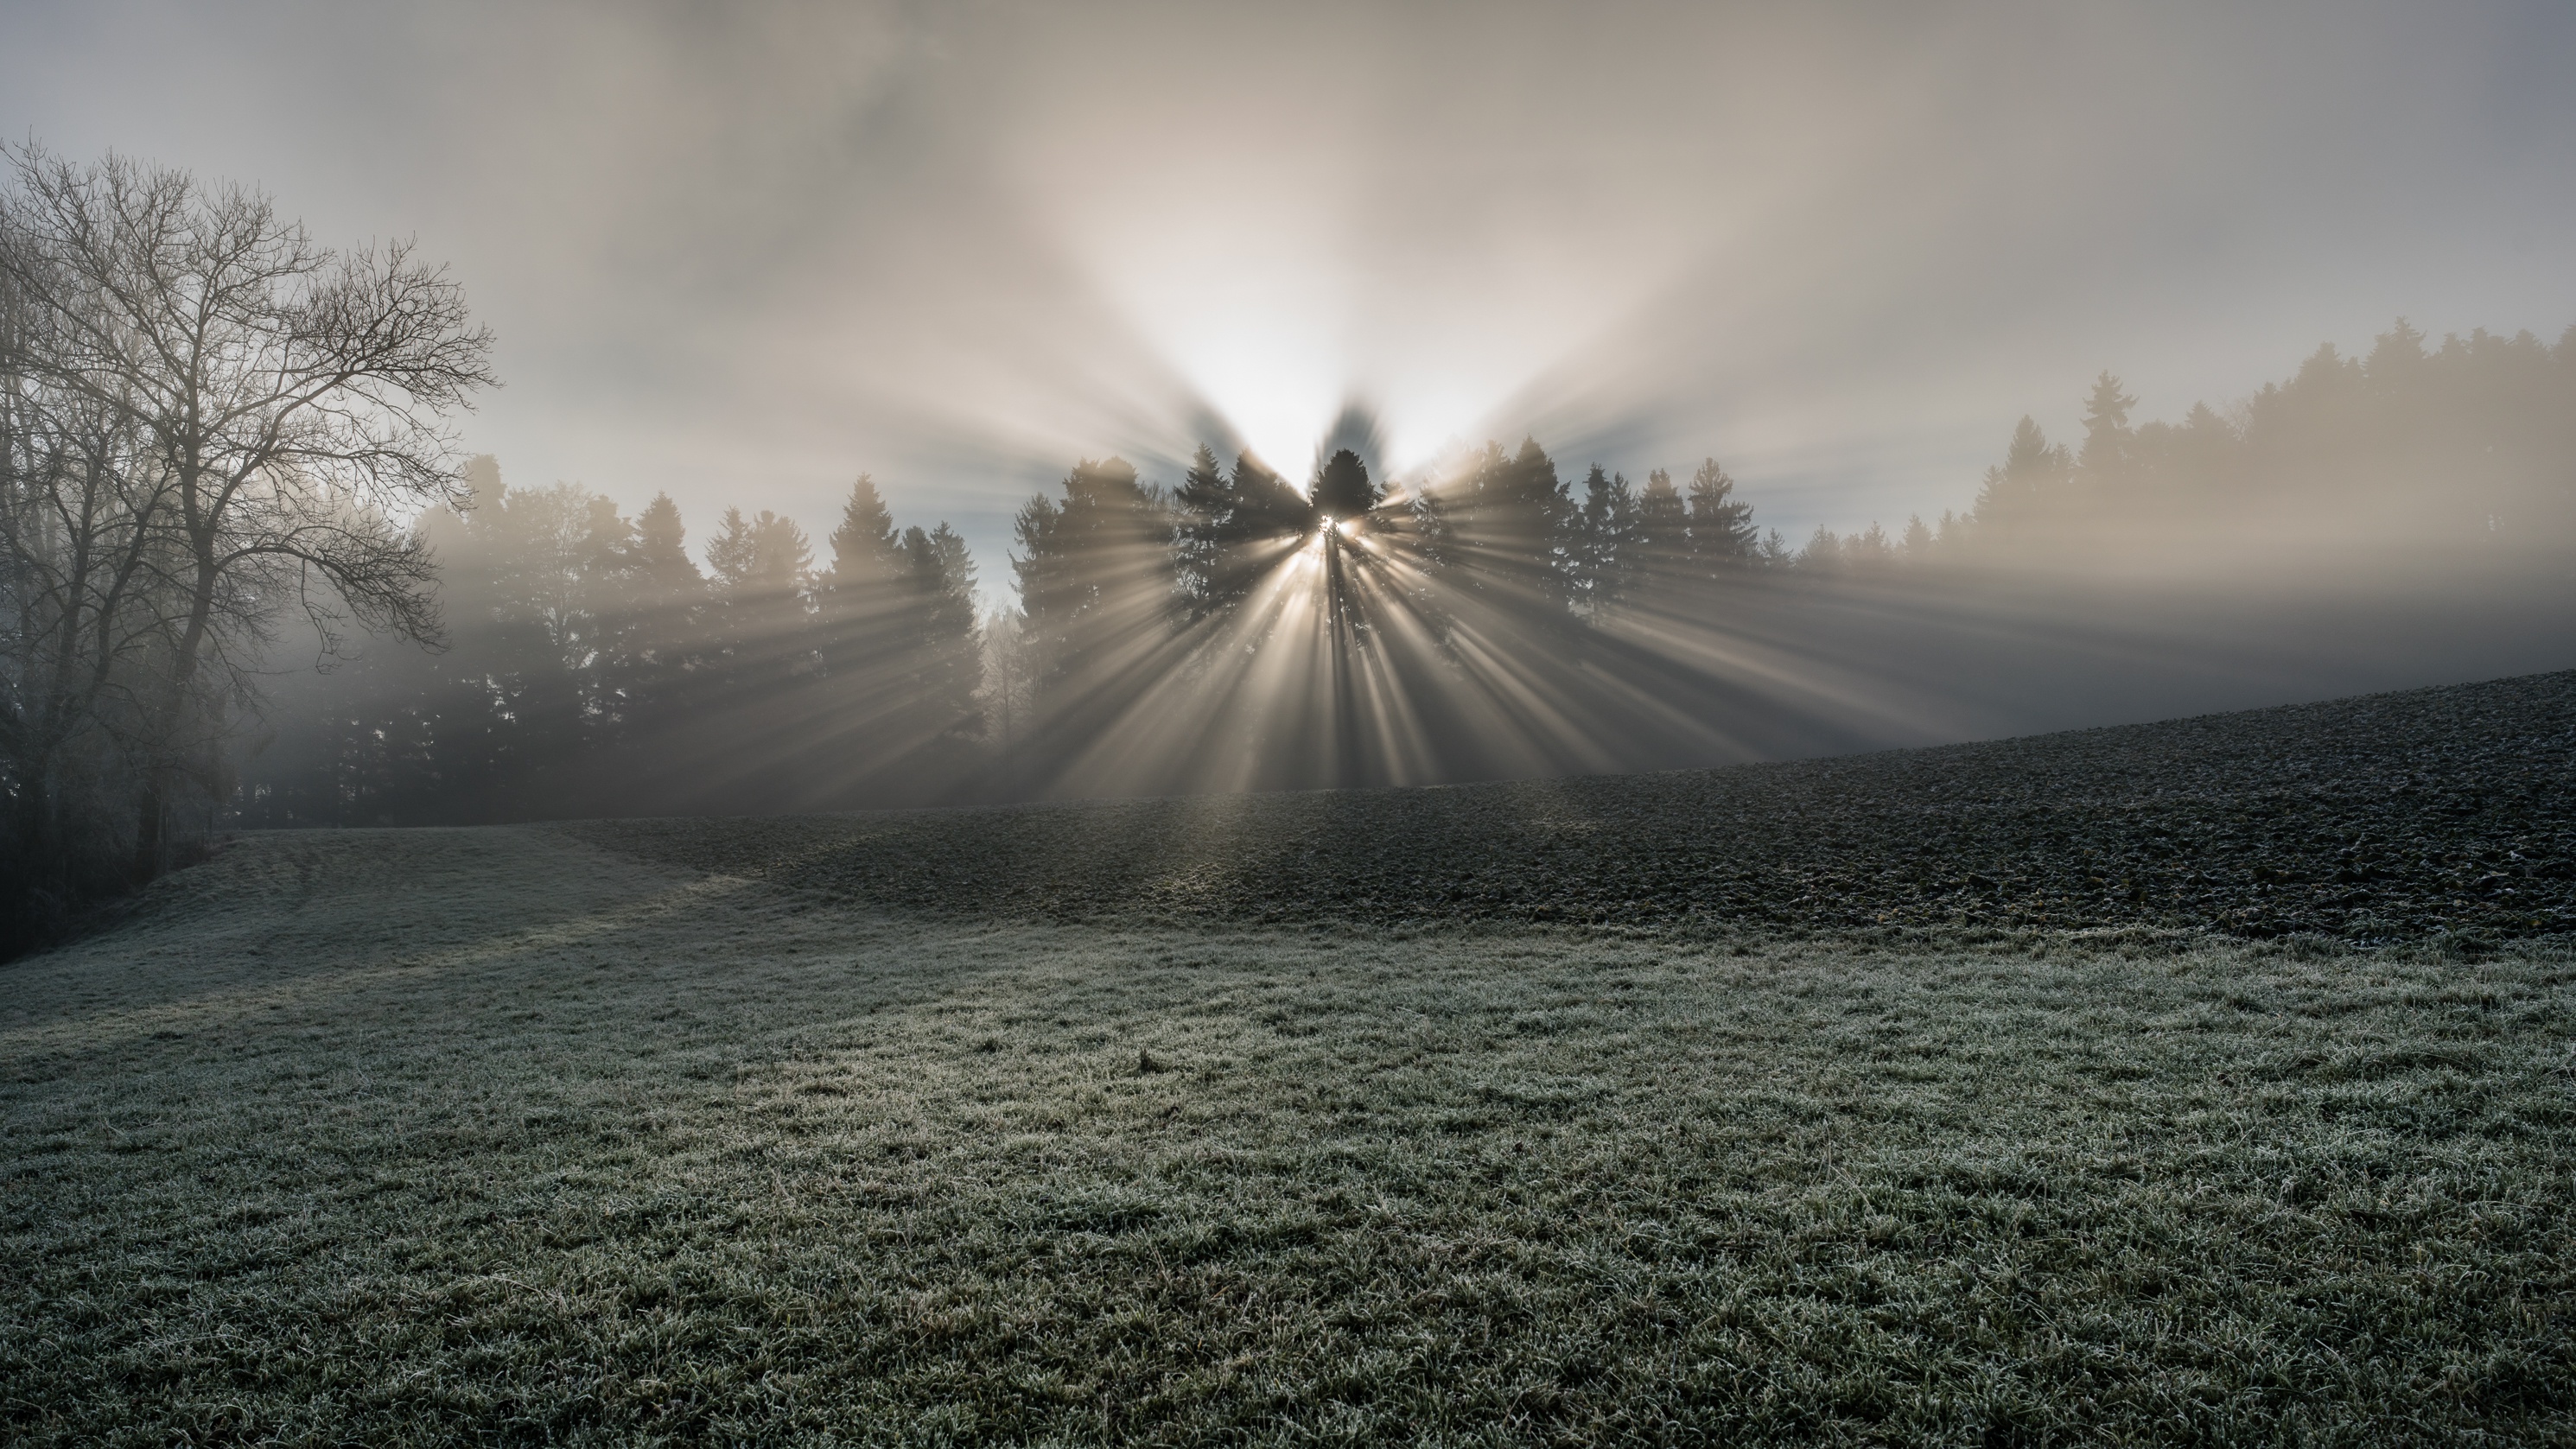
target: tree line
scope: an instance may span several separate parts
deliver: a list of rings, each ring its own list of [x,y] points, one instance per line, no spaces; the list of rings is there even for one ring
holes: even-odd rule
[[[418,544],[439,561],[446,626],[441,649],[370,648],[329,668],[285,673],[275,681],[266,733],[248,742],[237,811],[258,824],[457,823],[581,814],[834,808],[949,798],[982,772],[981,638],[973,567],[963,539],[945,524],[898,530],[870,478],[856,481],[820,555],[803,527],[770,511],[725,510],[697,563],[678,506],[661,494],[630,518],[608,497],[573,486],[510,488],[488,456],[467,466],[474,506],[422,515]]]
[[[1203,446],[1167,488],[1118,458],[1080,462],[1014,519],[1011,601],[988,598],[954,529],[897,525],[872,479],[858,477],[820,544],[793,519],[727,509],[698,549],[667,495],[633,512],[586,488],[507,486],[493,461],[461,456],[453,421],[491,377],[488,338],[449,279],[402,248],[322,248],[257,194],[114,158],[83,166],[20,148],[0,200],[0,846],[7,950],[54,930],[80,903],[151,878],[228,826],[450,823],[577,815],[822,809],[1076,794],[1374,784],[1708,764],[2083,722],[2083,691],[2131,689],[2103,711],[2182,708],[2196,679],[2286,676],[2328,655],[2413,669],[2561,664],[2576,545],[2576,334],[2427,338],[2402,321],[2359,357],[2326,348],[2237,407],[2133,424],[2134,398],[2107,372],[2090,389],[2079,439],[2060,445],[2024,417],[1968,511],[1791,542],[1763,528],[1715,459],[1679,475],[1563,470],[1536,440],[1482,447],[1424,477],[1386,480],[1345,449],[1298,479]]]
[[[2107,372],[2091,387],[2078,443],[2062,447],[2025,417],[1968,511],[1789,543],[1763,528],[1717,461],[1635,483],[1598,465],[1572,475],[1535,442],[1479,448],[1431,479],[1390,488],[1345,450],[1295,482],[1244,453],[1227,462],[1204,446],[1168,489],[1116,458],[1080,463],[1014,520],[1015,607],[982,608],[963,542],[944,524],[898,531],[871,479],[857,481],[819,559],[795,522],[727,511],[697,568],[667,496],[627,520],[609,499],[572,488],[509,489],[480,461],[473,509],[425,514],[418,544],[441,564],[450,640],[444,654],[384,650],[286,691],[242,788],[242,817],[269,824],[487,820],[552,815],[825,809],[1071,793],[1392,783],[1551,770],[1642,768],[1842,742],[1821,720],[1730,674],[1725,655],[1764,645],[1812,670],[1841,657],[1865,675],[1926,654],[1921,632],[2024,573],[2072,610],[2108,570],[2251,551],[2223,566],[2250,579],[2291,568],[2372,572],[2403,560],[2461,577],[2563,572],[2576,538],[2569,463],[2576,458],[2576,341],[2476,333],[2433,346],[2402,322],[2359,359],[2324,350],[2229,414],[2198,405],[2178,423],[2131,422],[2134,401]]]

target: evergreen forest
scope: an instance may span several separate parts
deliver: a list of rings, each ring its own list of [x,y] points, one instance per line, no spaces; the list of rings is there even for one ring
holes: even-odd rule
[[[2231,689],[2286,670],[2321,692],[2564,662],[2576,547],[2576,340],[2474,333],[2433,343],[2401,321],[2360,357],[2326,347],[2240,405],[2151,422],[2107,372],[2090,387],[2079,437],[2056,443],[2025,417],[1967,512],[1791,541],[1762,527],[1719,462],[1631,478],[1559,463],[1536,441],[1486,446],[1422,482],[1387,486],[1345,449],[1301,481],[1204,447],[1176,481],[1151,482],[1122,460],[1082,461],[1017,515],[1009,593],[981,579],[948,525],[901,527],[863,475],[820,540],[792,519],[727,510],[697,554],[667,496],[632,513],[585,489],[506,487],[490,458],[472,464],[470,506],[425,512],[415,532],[437,567],[447,630],[440,650],[368,645],[320,673],[283,658],[218,790],[224,817],[259,825],[467,822],[592,815],[823,810],[1078,795],[1389,784],[1679,767],[2090,723],[2180,705],[2261,702]]]
[[[2107,371],[2090,387],[2078,437],[2054,442],[2025,417],[1967,511],[1793,541],[1763,526],[1717,460],[1633,479],[1523,439],[1394,479],[1342,448],[1298,478],[1204,445],[1173,478],[1148,478],[1119,457],[1080,461],[1017,512],[1010,580],[978,579],[965,540],[945,522],[898,521],[864,473],[826,521],[728,509],[711,523],[571,485],[521,486],[460,446],[459,418],[497,377],[456,282],[400,245],[325,248],[259,193],[116,157],[81,164],[14,148],[0,229],[0,953],[52,937],[85,908],[198,856],[227,829],[834,810],[1051,798],[1417,784],[1681,768],[2000,736],[2566,666],[2576,599],[2576,333],[2427,337],[2401,321],[2358,357],[2326,347],[2242,403],[2149,422]]]

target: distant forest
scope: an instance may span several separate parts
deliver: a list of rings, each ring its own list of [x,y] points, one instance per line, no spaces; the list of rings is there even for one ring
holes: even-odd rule
[[[683,519],[666,496],[628,517],[609,498],[573,487],[506,488],[489,458],[474,463],[471,507],[424,513],[417,538],[437,564],[446,648],[371,647],[319,674],[287,655],[214,791],[226,817],[257,825],[465,822],[608,814],[809,810],[1088,794],[1372,784],[1714,764],[2265,702],[2264,687],[2328,691],[2576,662],[2576,328],[2551,348],[2528,333],[2428,340],[2401,322],[2361,358],[2327,347],[2235,409],[2133,424],[2134,401],[2107,372],[2090,389],[2080,437],[2058,445],[2025,418],[1967,512],[1791,542],[1761,527],[1718,462],[1634,481],[1593,466],[1575,477],[1534,442],[1488,447],[1420,487],[1387,490],[1347,451],[1299,482],[1205,448],[1172,486],[1151,486],[1123,461],[1084,462],[1018,514],[1013,560],[1019,607],[992,608],[948,526],[899,528],[865,476],[820,544],[795,521],[727,510],[695,563]]]
[[[2326,349],[2237,408],[2133,425],[2133,401],[2107,373],[2091,389],[2080,438],[2056,444],[2025,419],[1967,513],[1792,542],[1762,528],[1717,461],[1634,481],[1592,466],[1573,476],[1532,440],[1391,485],[1343,450],[1298,480],[1204,448],[1179,477],[1152,483],[1120,459],[1081,462],[1018,513],[1008,607],[948,526],[900,526],[864,476],[819,541],[794,520],[727,510],[697,542],[668,497],[632,513],[586,489],[508,487],[492,461],[463,459],[454,424],[491,377],[490,344],[452,280],[399,245],[331,250],[255,192],[120,158],[75,165],[28,146],[0,151],[0,811],[0,957],[59,932],[83,907],[190,859],[226,827],[480,822],[606,814],[787,811],[1093,795],[1418,783],[1694,766],[2003,735],[2569,665],[2576,644],[2576,340],[2473,334],[2434,345],[2401,322],[2360,359]]]

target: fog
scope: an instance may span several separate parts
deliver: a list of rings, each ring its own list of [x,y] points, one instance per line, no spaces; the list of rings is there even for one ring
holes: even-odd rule
[[[2576,133],[2569,12],[2535,6],[2216,6],[1438,7],[428,7],[363,15],[326,6],[13,8],[0,49],[0,131],[79,156],[110,148],[262,185],[329,241],[416,234],[495,328],[506,386],[468,423],[468,443],[528,482],[577,481],[635,505],[666,489],[694,519],[736,503],[822,522],[856,472],[872,473],[899,514],[956,523],[991,581],[1005,580],[1010,511],[1079,458],[1119,454],[1169,484],[1196,443],[1243,446],[1300,477],[1341,405],[1363,399],[1383,422],[1381,473],[1421,470],[1449,446],[1535,435],[1564,463],[1642,472],[1715,454],[1790,538],[1966,505],[2023,412],[2065,433],[2095,371],[2119,372],[2150,417],[2232,402],[2328,339],[2357,348],[2401,313],[2429,331],[2560,327],[2576,316],[2564,137]]]
[[[444,655],[338,633],[275,576],[233,589],[223,690],[179,671],[137,757],[273,822],[704,810],[1399,783],[1691,766],[1985,737],[2567,666],[2576,573],[2576,276],[2564,266],[2576,16],[2550,5],[1580,7],[782,6],[747,8],[108,7],[6,13],[0,119],[24,156],[124,157],[258,188],[329,247],[405,238],[438,272],[475,408],[409,419],[446,449],[401,497],[348,495],[375,559],[438,577],[438,598],[388,593],[387,619],[446,618]],[[80,335],[85,232],[20,209],[16,281],[62,338]],[[76,366],[27,351],[21,402],[67,440],[83,425]],[[88,479],[148,493],[163,470],[140,448]],[[164,424],[117,413],[98,458]]]

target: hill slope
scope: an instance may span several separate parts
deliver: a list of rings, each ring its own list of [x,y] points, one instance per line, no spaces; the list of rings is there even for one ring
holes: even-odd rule
[[[2558,935],[2576,927],[2576,671],[2165,722],[1824,760],[1677,773],[1408,789],[1165,799],[794,818],[594,822],[572,827],[588,842],[646,860],[763,881],[854,905],[1008,918],[1410,922],[1473,920],[1848,930],[1886,926],[2163,927],[2267,936],[2306,931],[2376,942],[2442,933],[2501,938]]]
[[[2568,1090],[2576,963],[2560,945],[2509,946],[2471,964],[2442,951],[2034,935],[1946,945],[1691,939],[1550,929],[1357,933],[931,919],[640,862],[543,827],[264,833],[165,883],[114,930],[0,972],[0,1443],[52,1444],[1494,1444],[2569,1443],[2576,1364],[2576,1104]]]

